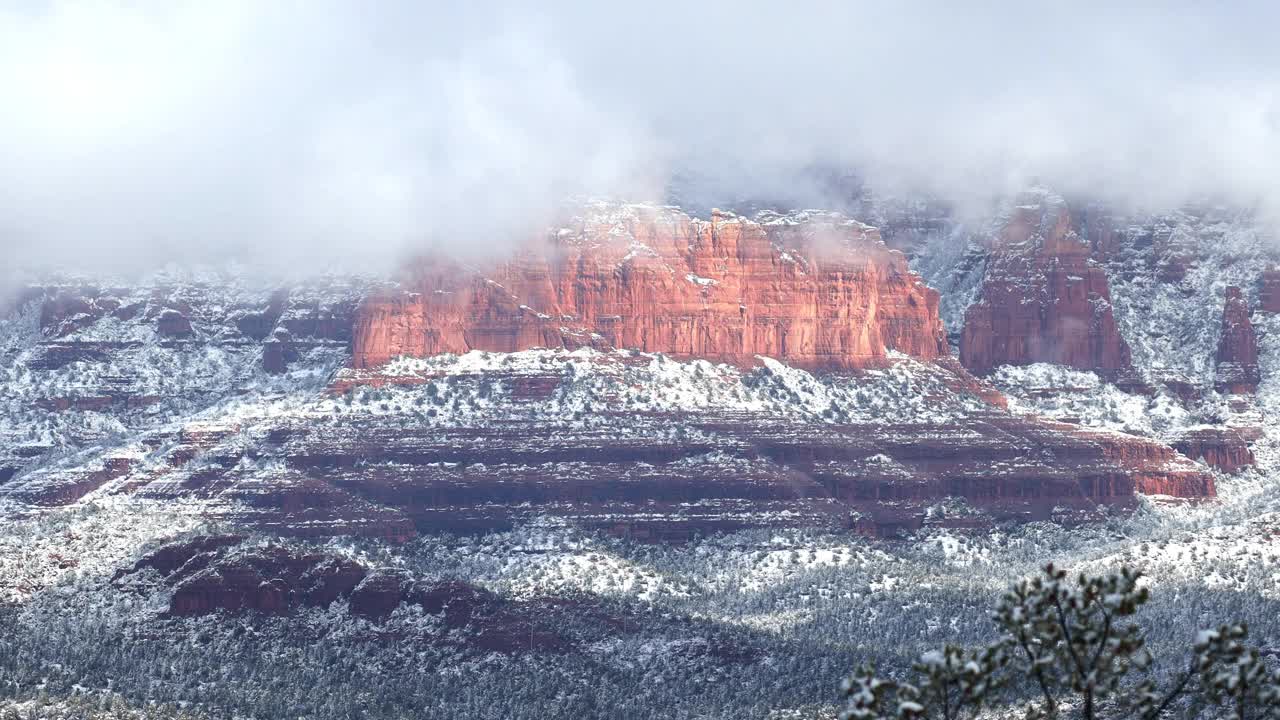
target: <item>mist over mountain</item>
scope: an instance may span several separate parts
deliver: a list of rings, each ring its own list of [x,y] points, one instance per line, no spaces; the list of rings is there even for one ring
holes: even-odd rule
[[[487,2],[189,0],[125,2],[0,2],[0,718],[406,719],[952,717],[1196,718],[1275,709],[1280,684],[1280,50],[1274,4],[934,2]]]

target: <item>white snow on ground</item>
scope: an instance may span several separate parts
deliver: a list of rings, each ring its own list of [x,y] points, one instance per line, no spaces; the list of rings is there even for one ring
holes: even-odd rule
[[[275,377],[262,371],[262,345],[236,337],[229,308],[266,301],[268,291],[232,273],[166,271],[132,283],[99,278],[93,286],[120,288],[104,293],[124,306],[148,307],[162,303],[156,297],[179,300],[191,293],[199,294],[191,318],[197,336],[173,343],[155,333],[155,322],[140,314],[129,322],[108,316],[53,339],[40,333],[40,306],[35,302],[0,318],[0,443],[49,447],[55,452],[123,441],[131,433],[180,421],[231,397],[247,405],[267,395],[317,391],[346,359],[346,349],[338,345],[312,348],[291,372]],[[73,341],[131,343],[108,351],[106,361],[76,360],[56,368],[42,368],[43,341],[68,342]],[[358,295],[365,282],[357,278],[335,279],[332,290],[303,288],[294,292],[301,302],[333,303]],[[51,408],[43,403],[60,398],[100,397],[108,395],[138,399],[137,403],[101,411]],[[72,291],[88,280],[61,278]]]
[[[1002,366],[986,378],[1006,394],[1011,411],[1078,423],[1083,426],[1158,437],[1171,431],[1184,429],[1193,423],[1193,416],[1176,399],[1163,392],[1151,396],[1125,392],[1100,379],[1096,373],[1043,363],[1024,366]]]
[[[891,355],[891,366],[851,375],[816,375],[765,357],[757,358],[762,367],[748,370],[703,360],[677,361],[661,354],[583,349],[574,351],[534,350],[505,354],[474,351],[460,356],[444,355],[422,359],[400,358],[383,367],[381,375],[421,383],[354,392],[354,398],[332,398],[316,401],[316,413],[346,412],[399,414],[412,407],[427,407],[433,421],[441,424],[512,413],[533,414],[548,421],[590,423],[589,414],[620,408],[639,412],[716,410],[761,413],[838,422],[896,422],[945,423],[967,412],[985,407],[981,400],[946,389],[946,372],[899,354]],[[560,387],[547,400],[536,403],[509,403],[511,376],[560,376]],[[484,383],[484,377],[499,378],[496,386]]]
[[[40,590],[76,579],[94,578],[105,583],[116,569],[131,562],[149,544],[185,533],[200,525],[201,504],[195,501],[163,502],[97,493],[68,508],[38,509],[6,503],[0,507],[0,584],[0,602],[21,602]]]

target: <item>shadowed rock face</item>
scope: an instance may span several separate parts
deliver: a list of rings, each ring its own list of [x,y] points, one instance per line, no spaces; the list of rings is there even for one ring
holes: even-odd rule
[[[1257,339],[1251,322],[1249,308],[1240,287],[1227,287],[1222,318],[1222,331],[1216,355],[1216,386],[1219,392],[1234,394],[1250,394],[1256,392],[1261,377],[1258,362]]]
[[[1280,268],[1272,266],[1265,269],[1261,274],[1259,294],[1259,310],[1270,313],[1280,312]]]
[[[701,639],[692,650],[716,655],[724,663],[755,662],[760,651],[746,638],[720,633],[706,637],[715,624],[662,614],[640,614],[594,596],[570,593],[558,597],[510,598],[463,580],[415,577],[404,571],[368,567],[345,557],[275,545],[243,545],[244,538],[235,536],[205,536],[166,545],[141,558],[132,568],[119,570],[112,581],[123,593],[136,589],[134,582],[142,571],[155,570],[171,593],[170,616],[185,617],[229,613],[246,617],[287,614],[308,607],[346,606],[350,613],[365,618],[378,633],[389,632],[388,616],[403,605],[420,607],[422,614],[432,616],[436,632],[415,636],[414,641],[480,655],[570,652],[629,632],[650,633],[667,638],[689,636]]]
[[[354,330],[353,366],[367,369],[397,356],[424,356],[480,350],[507,352],[533,348],[625,348],[748,366],[760,354],[803,368],[851,369],[882,362],[887,348],[928,360],[948,353],[937,309],[939,295],[910,272],[903,255],[886,247],[875,229],[837,216],[757,222],[717,213],[706,222],[671,209],[629,206],[589,212],[502,261],[471,269],[443,260],[422,260],[412,268],[408,292],[368,299],[359,309]]]
[[[256,611],[270,613],[285,612],[300,606],[324,607],[337,600],[351,600],[354,612],[356,591],[368,584],[363,596],[366,603],[395,607],[400,601],[398,585],[391,601],[376,596],[369,578],[378,573],[348,559],[277,546],[242,547],[243,536],[201,536],[182,542],[164,546],[139,559],[131,569],[118,572],[114,581],[146,569],[155,570],[173,590],[170,602],[170,613],[174,615],[201,615],[221,611]]]
[[[1039,362],[1059,364],[1085,370],[1113,372],[1131,368],[1130,351],[1114,320],[1108,283],[1104,268],[1089,257],[1094,247],[1082,237],[1066,205],[1035,197],[1032,203],[1017,207],[1001,231],[992,239],[991,256],[980,297],[967,311],[959,351],[962,364],[974,372],[985,373],[1000,365],[1026,365]]]

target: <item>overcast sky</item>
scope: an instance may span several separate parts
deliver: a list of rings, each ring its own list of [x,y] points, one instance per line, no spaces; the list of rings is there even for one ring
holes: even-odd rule
[[[856,168],[877,185],[929,189],[960,200],[1013,190],[1031,178],[1115,200],[1169,206],[1194,195],[1216,194],[1238,203],[1280,208],[1280,12],[1273,3],[793,2],[654,0],[643,2],[354,2],[230,0],[50,3],[0,2],[0,242],[10,258],[111,263],[232,256],[278,262],[345,262],[354,254],[380,258],[435,243],[467,249],[491,247],[539,222],[563,197],[580,193],[656,198],[672,169],[695,164],[733,192],[765,191],[791,183],[795,170],[815,163]]]

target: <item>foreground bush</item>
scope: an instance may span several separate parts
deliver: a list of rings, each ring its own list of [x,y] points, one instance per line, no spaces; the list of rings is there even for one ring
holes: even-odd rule
[[[1280,719],[1280,671],[1268,668],[1258,649],[1247,644],[1247,629],[1242,625],[1227,625],[1198,633],[1185,669],[1164,684],[1156,683],[1140,626],[1128,621],[1149,598],[1148,589],[1139,586],[1139,573],[1127,569],[1102,577],[1079,576],[1068,580],[1066,573],[1049,564],[1041,577],[1022,581],[1003,597],[993,617],[1002,634],[996,643],[972,651],[951,645],[923,655],[913,668],[914,679],[907,681],[878,676],[872,666],[862,666],[843,684],[847,703],[841,720],[954,720],[975,715],[985,704],[1013,707],[1030,720],[1066,717],[1148,720],[1172,716],[1177,708],[1182,716],[1198,717],[1211,706],[1217,709],[1211,716],[1261,720]],[[1035,699],[1018,701],[1029,687]]]

